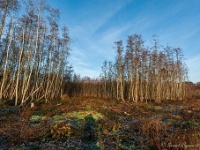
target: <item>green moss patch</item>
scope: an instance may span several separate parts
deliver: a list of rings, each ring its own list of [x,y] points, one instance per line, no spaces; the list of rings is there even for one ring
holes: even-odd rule
[[[32,117],[28,120],[32,123],[38,123],[42,121],[46,120],[46,116],[33,115],[34,116],[30,116]]]
[[[65,120],[66,119],[66,115],[65,114],[61,114],[59,115],[55,115],[51,118],[55,121]]]
[[[102,114],[95,111],[87,110],[89,111],[75,111],[71,113],[67,113],[66,116],[72,118],[83,119],[87,118],[88,115],[92,116],[95,121],[105,118],[104,117]]]

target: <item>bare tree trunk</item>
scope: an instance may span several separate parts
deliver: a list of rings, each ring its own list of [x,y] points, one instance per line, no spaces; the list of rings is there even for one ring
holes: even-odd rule
[[[38,20],[37,25],[36,34],[35,43],[35,47],[33,57],[33,61],[30,72],[28,78],[25,88],[23,92],[22,97],[21,106],[23,106],[26,94],[28,89],[30,85],[30,81],[34,67],[35,63],[36,55],[38,48],[39,31],[40,25],[40,10],[38,10],[37,19]]]
[[[11,44],[12,40],[13,36],[12,38],[13,33],[12,29],[13,27],[13,21],[11,21],[11,27],[10,34],[10,38],[9,42],[7,46],[6,58],[4,68],[3,77],[0,90],[0,101],[1,101],[3,94],[4,83],[6,82],[8,74],[7,71],[8,64],[9,54]]]
[[[25,31],[22,27],[23,32],[22,33],[22,42],[21,46],[20,55],[18,61],[18,67],[17,71],[18,69],[17,74],[16,82],[15,97],[15,105],[19,104],[18,103],[18,93],[19,89],[18,91],[19,86],[19,82],[21,71],[21,62],[24,49],[25,35]]]

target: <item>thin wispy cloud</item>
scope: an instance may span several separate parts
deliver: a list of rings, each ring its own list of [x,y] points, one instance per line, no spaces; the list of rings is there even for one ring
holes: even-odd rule
[[[96,25],[92,34],[93,35],[97,34],[96,33],[98,34],[99,29],[105,25],[105,24],[109,22],[112,17],[116,15],[117,11],[118,12],[131,2],[131,0],[127,0],[125,1],[121,1],[111,2],[109,3],[105,1],[105,3],[109,4],[107,5],[103,5],[103,10],[101,10],[101,15],[97,17],[96,16],[94,21]]]
[[[114,42],[120,40],[124,40],[124,47],[126,44],[127,36],[137,33],[142,35],[146,45],[152,45],[152,36],[155,34],[159,36],[160,44],[164,46],[168,44],[173,47],[181,47],[183,50],[189,70],[190,80],[195,81],[200,80],[197,68],[198,64],[200,64],[199,60],[200,50],[199,38],[200,30],[200,14],[199,10],[200,0],[175,0],[171,1],[149,0],[84,0],[58,0],[60,1],[49,0],[54,6],[58,6],[61,10],[62,15],[64,19],[61,18],[61,24],[66,24],[70,31],[70,36],[73,40],[71,56],[70,60],[74,67],[75,72],[80,74],[83,76],[85,75],[93,77],[99,75],[101,71],[101,67],[104,60],[111,60],[115,59],[115,47]]]

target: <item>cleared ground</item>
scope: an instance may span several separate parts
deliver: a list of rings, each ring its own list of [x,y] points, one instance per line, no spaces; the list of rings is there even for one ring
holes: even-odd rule
[[[87,98],[74,98],[72,99],[64,99],[51,102],[46,104],[42,101],[35,103],[35,108],[26,107],[22,108],[5,105],[0,108],[0,149],[78,149],[87,149],[85,150],[104,149],[110,150],[121,149],[127,150],[142,149],[146,150],[150,149],[154,150],[159,149],[200,149],[200,100],[180,101],[173,101],[162,103],[136,103],[124,102],[106,99],[107,100]]]

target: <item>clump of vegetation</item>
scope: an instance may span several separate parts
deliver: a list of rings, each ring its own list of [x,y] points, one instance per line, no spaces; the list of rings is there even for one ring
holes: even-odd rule
[[[63,121],[59,122],[51,127],[50,131],[52,138],[52,139],[56,139],[65,140],[66,141],[69,137],[73,135],[74,131],[73,126],[71,124],[64,122],[66,121]]]
[[[153,117],[149,119],[143,121],[139,131],[141,135],[141,148],[144,149],[162,149],[163,147],[162,142],[165,141],[166,141],[167,132],[167,128],[165,124],[163,124],[161,118],[157,118]]]

